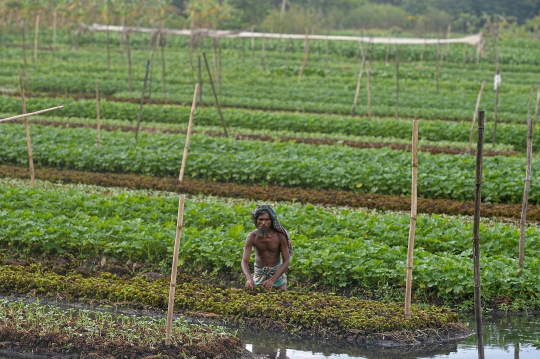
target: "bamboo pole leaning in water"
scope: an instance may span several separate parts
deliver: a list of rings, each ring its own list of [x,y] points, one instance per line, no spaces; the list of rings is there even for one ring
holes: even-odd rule
[[[98,82],[97,80],[95,84],[96,105],[96,110],[97,130],[97,141],[98,149],[101,149],[101,145],[100,126],[100,100]]]
[[[485,85],[486,81],[483,81],[481,85],[474,112],[473,117],[470,133],[468,149],[468,152],[471,153],[472,149],[472,142],[474,130],[474,127],[476,123],[476,120],[483,92]]]
[[[144,102],[146,86],[147,82],[150,64],[150,60],[148,60],[146,64],[145,77],[144,79],[142,92],[139,111],[138,116],[135,134],[135,142],[137,141],[139,128],[140,126],[141,119],[143,106]]]
[[[203,51],[203,56],[208,74],[210,83],[212,88],[216,103],[216,105],[218,109],[222,123],[222,124],[224,131],[225,137],[228,137],[225,121],[222,112],[217,93],[215,89],[215,88],[210,70],[207,59],[206,55]]]
[[[168,307],[166,329],[166,335],[165,344],[170,345],[171,341],[172,325],[172,321],[174,306],[174,302],[176,279],[177,276],[178,258],[181,238],[183,225],[184,208],[185,196],[180,194],[179,200],[178,213],[176,231],[171,274],[169,293]]]
[[[27,144],[29,160],[29,166],[31,178],[31,185],[34,186],[35,182],[34,166],[33,159],[33,154],[29,126],[27,118],[24,118],[25,129],[26,133]],[[22,109],[23,115],[27,113],[25,98],[25,94],[20,67],[18,70],[20,86],[21,96]]]
[[[197,97],[199,90],[199,84],[196,84],[193,99],[189,120],[186,136],[186,139],[182,161],[179,177],[179,182],[183,182],[183,179],[188,152],[190,140],[192,129],[194,114],[196,108],[197,102]]]
[[[484,121],[485,111],[479,111],[478,116],[478,135],[477,144],[476,167],[476,177],[474,203],[473,247],[474,283],[474,305],[476,326],[478,349],[478,359],[485,359],[484,352],[483,329],[482,319],[481,296],[480,269],[480,235],[479,231],[480,225],[480,217],[481,197],[482,175],[483,152],[484,140]]]
[[[531,178],[531,168],[534,126],[534,120],[531,116],[531,105],[533,94],[533,86],[531,86],[529,99],[527,116],[528,122],[527,147],[526,154],[527,152],[526,170],[522,208],[520,223],[519,257],[518,264],[518,276],[521,276],[524,263],[525,229],[526,218]]]
[[[406,266],[406,282],[405,305],[405,317],[410,319],[411,315],[412,280],[414,244],[417,213],[417,182],[418,160],[417,152],[418,148],[418,120],[413,121],[412,145],[411,149],[412,155],[412,178],[411,201],[411,210],[410,227],[408,241],[407,268]]]
[[[23,114],[1,119],[0,118],[0,123],[8,122],[22,118],[25,118],[41,114],[55,110],[60,109],[65,107],[62,105],[58,106],[41,110],[30,113]]]

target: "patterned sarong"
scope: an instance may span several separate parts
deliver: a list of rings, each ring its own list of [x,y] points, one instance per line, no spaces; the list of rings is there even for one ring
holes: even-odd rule
[[[281,267],[282,263],[272,267],[260,267],[256,262],[254,265],[254,271],[253,278],[256,285],[257,286],[261,285],[264,281],[270,279],[277,271]],[[283,285],[287,285],[287,277],[285,273],[279,277],[274,283],[273,288],[278,288]]]

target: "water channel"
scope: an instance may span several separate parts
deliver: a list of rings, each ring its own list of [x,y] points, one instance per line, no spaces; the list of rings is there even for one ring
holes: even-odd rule
[[[420,348],[409,347],[393,349],[368,348],[361,348],[344,345],[329,345],[313,340],[301,340],[271,333],[238,333],[244,341],[247,349],[254,353],[260,354],[269,359],[373,359],[411,359],[415,358],[460,359],[478,359],[477,340],[475,335],[456,343]],[[540,340],[540,315],[485,315],[483,319],[484,327],[485,358],[508,359],[540,359],[540,347],[535,347],[533,343]],[[464,321],[474,332],[475,326],[474,318],[464,316]]]

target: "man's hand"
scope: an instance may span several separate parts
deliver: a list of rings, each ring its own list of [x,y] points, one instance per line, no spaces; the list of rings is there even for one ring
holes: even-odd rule
[[[255,281],[254,283],[253,279],[249,279],[246,283],[245,286],[253,290],[256,288]]]
[[[261,285],[266,289],[271,290],[273,289],[273,285],[275,284],[275,280],[269,279],[264,281],[263,281]]]

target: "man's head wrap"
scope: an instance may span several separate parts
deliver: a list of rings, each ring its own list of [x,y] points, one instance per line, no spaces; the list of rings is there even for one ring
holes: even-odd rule
[[[264,204],[262,205],[257,205],[256,209],[251,213],[252,218],[256,226],[258,218],[261,214],[266,213],[270,216],[271,222],[271,227],[278,232],[282,234],[286,237],[289,251],[289,254],[292,256],[294,252],[292,246],[290,236],[284,227],[280,223],[277,216],[277,212],[275,210],[271,205]]]

